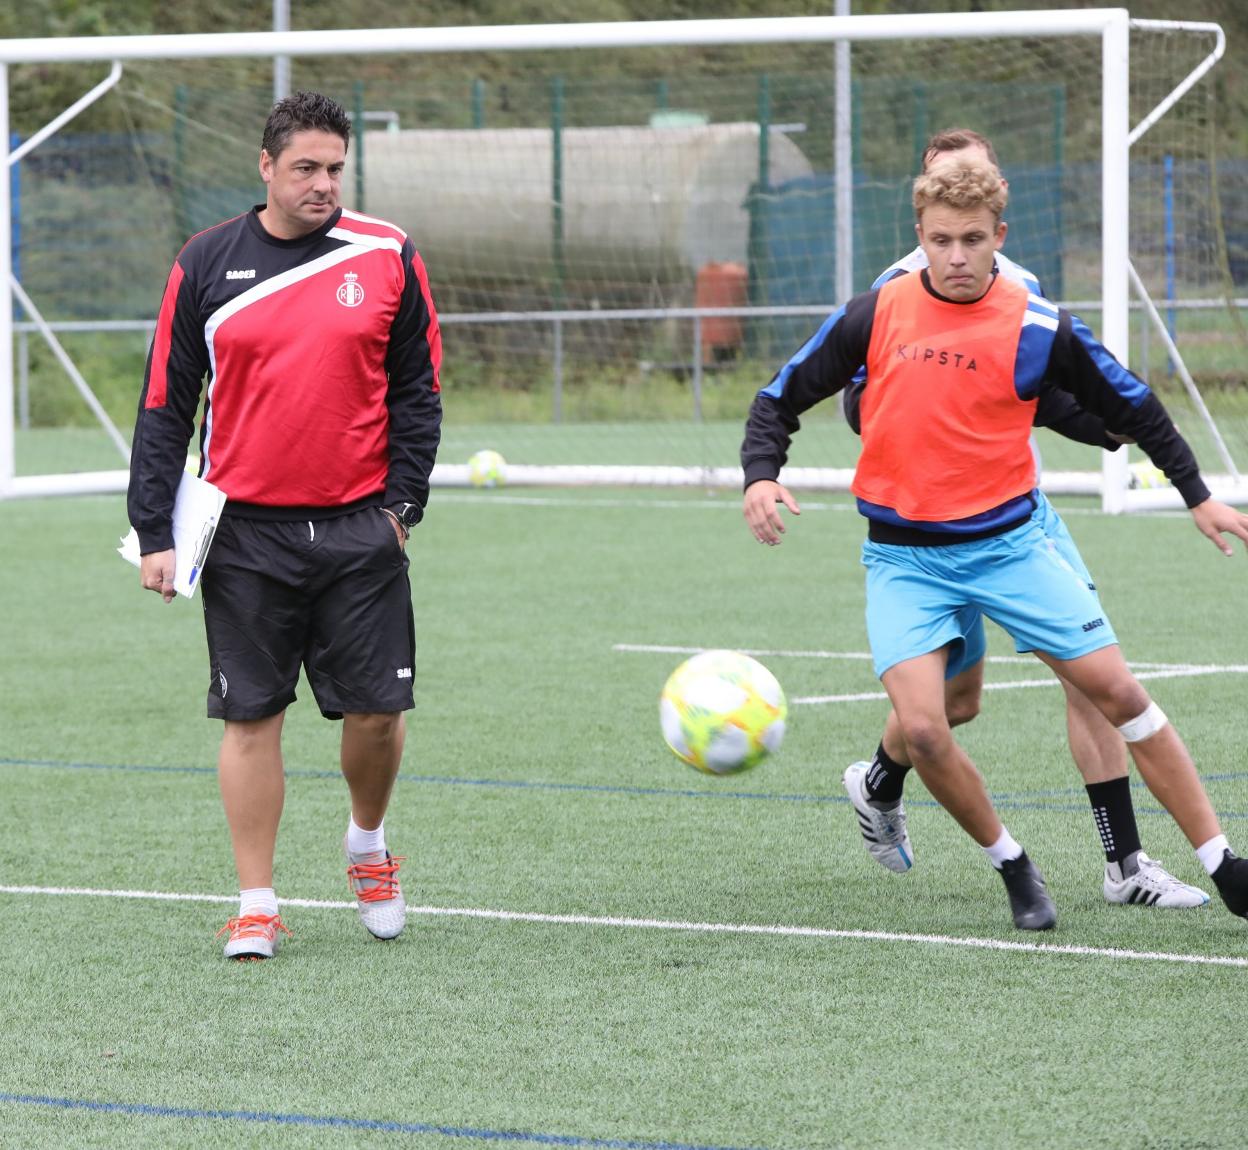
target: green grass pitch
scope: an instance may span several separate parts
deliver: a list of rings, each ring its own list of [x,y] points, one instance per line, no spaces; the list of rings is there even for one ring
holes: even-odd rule
[[[979,851],[913,780],[908,791],[916,869],[892,876],[867,858],[839,782],[845,764],[874,750],[886,709],[877,697],[821,704],[800,699],[879,693],[864,652],[861,521],[845,496],[810,496],[780,549],[759,548],[744,528],[735,494],[511,490],[473,494],[437,490],[410,547],[420,662],[403,771],[386,825],[413,912],[405,936],[389,946],[366,938],[351,909],[339,846],[347,812],[334,726],[321,720],[305,686],[286,723],[288,789],[276,878],[293,936],[270,964],[227,964],[213,935],[231,911],[235,877],[213,769],[220,728],[203,717],[207,672],[199,602],[162,604],[113,553],[126,522],[121,497],[0,502],[0,899],[7,935],[0,960],[0,1144],[16,1147],[389,1146],[803,1147],[1099,1147],[1105,1150],[1198,1150],[1242,1146],[1248,1110],[1248,925],[1215,906],[1184,912],[1106,906],[1100,893],[1101,855],[1083,789],[1067,754],[1060,693],[1040,666],[992,661],[983,714],[962,735],[1011,829],[1045,871],[1058,906],[1058,929],[1039,939],[1012,930],[1002,886]],[[1243,720],[1248,658],[1248,554],[1223,559],[1182,514],[1112,519],[1059,499],[1131,659],[1190,744],[1232,842],[1248,851],[1248,785]],[[681,653],[649,649],[714,646],[759,650],[792,702],[786,746],[754,773],[716,781],[684,767],[661,743],[656,697]],[[1134,790],[1145,848],[1184,879],[1212,889],[1181,834],[1145,789]],[[990,627],[994,660],[1014,653]]]

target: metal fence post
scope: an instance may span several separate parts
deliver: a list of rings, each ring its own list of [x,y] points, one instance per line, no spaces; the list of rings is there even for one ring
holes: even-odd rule
[[[553,320],[553,421],[561,424],[563,413],[563,324],[561,319],[557,318]]]
[[[695,314],[693,318],[693,367],[692,386],[694,402],[694,416],[695,422],[702,422],[703,418],[702,392],[703,380],[702,339],[702,318],[700,314]]]

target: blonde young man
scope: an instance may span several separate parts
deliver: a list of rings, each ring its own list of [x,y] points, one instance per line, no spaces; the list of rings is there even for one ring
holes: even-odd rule
[[[779,506],[799,513],[793,495],[776,481],[801,412],[847,386],[861,364],[868,368],[861,406],[863,447],[852,486],[870,530],[862,554],[867,573],[867,624],[875,668],[890,698],[907,754],[929,790],[980,846],[1003,879],[1016,928],[1041,931],[1055,926],[1057,912],[1040,871],[1000,821],[976,767],[954,739],[946,712],[945,677],[947,662],[963,641],[966,611],[983,613],[1087,696],[1124,739],[1145,783],[1178,822],[1232,914],[1248,916],[1248,863],[1232,853],[1181,737],[1128,669],[1095,592],[1046,543],[1029,437],[1040,395],[1057,387],[1140,445],[1184,497],[1199,530],[1226,554],[1233,553],[1224,531],[1248,543],[1248,517],[1210,497],[1192,453],[1152,391],[1115,360],[1076,317],[994,273],[995,256],[1004,241],[1006,192],[998,171],[985,165],[959,164],[920,175],[913,188],[917,232],[930,267],[855,298],[835,312],[754,400],[741,453],[746,484],[743,511],[750,530],[761,543],[778,544],[785,529]]]
[[[1191,908],[1209,902],[1206,892],[1177,878],[1143,851],[1132,799],[1126,747],[1117,731],[1073,684],[1059,679],[1065,692],[1068,738],[1073,760],[1082,777],[1105,858],[1101,887],[1106,902],[1158,908]],[[907,873],[914,861],[902,796],[905,779],[911,767],[895,716],[892,712],[872,760],[850,764],[843,780],[868,852],[879,864],[896,873]],[[963,644],[950,657],[946,670],[947,715],[952,726],[972,721],[980,711],[986,644],[982,618],[969,611]],[[1107,433],[1103,420],[1081,409],[1072,395],[1056,388],[1042,394],[1033,421],[1066,437],[1111,450],[1119,448],[1123,438]],[[954,128],[933,135],[923,154],[923,172],[967,162],[999,167],[991,141],[971,129]],[[1091,577],[1066,526],[1042,493],[1036,490],[1046,536],[1062,556],[1092,585]],[[1036,295],[1044,295],[1036,276],[998,251],[995,256],[995,274],[1019,283]],[[929,265],[923,246],[918,246],[877,277],[876,288],[899,275],[921,271]],[[859,432],[859,404],[866,375],[862,372],[842,394],[847,423]]]

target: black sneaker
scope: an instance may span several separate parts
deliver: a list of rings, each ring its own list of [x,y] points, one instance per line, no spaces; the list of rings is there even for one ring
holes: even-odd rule
[[[1224,855],[1223,861],[1212,875],[1213,881],[1224,903],[1233,914],[1248,918],[1248,859],[1238,858],[1229,848]]]
[[[1024,852],[1016,859],[1003,861],[999,871],[1007,889],[1015,926],[1022,930],[1048,930],[1056,925],[1056,913],[1054,904],[1048,893],[1043,876]]]

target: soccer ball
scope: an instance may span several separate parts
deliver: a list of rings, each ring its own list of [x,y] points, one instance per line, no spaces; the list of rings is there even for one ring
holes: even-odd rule
[[[1147,460],[1130,464],[1128,486],[1132,489],[1156,489],[1170,486],[1170,482],[1163,471]]]
[[[734,774],[753,768],[778,749],[784,736],[787,705],[783,692],[775,677],[758,661],[742,653],[713,649],[694,656],[679,666],[667,680],[660,697],[660,721],[665,742],[679,758],[701,771],[716,775]]]
[[[475,487],[502,487],[506,481],[506,463],[502,455],[494,450],[484,449],[473,454],[468,461],[468,472],[470,483]]]

